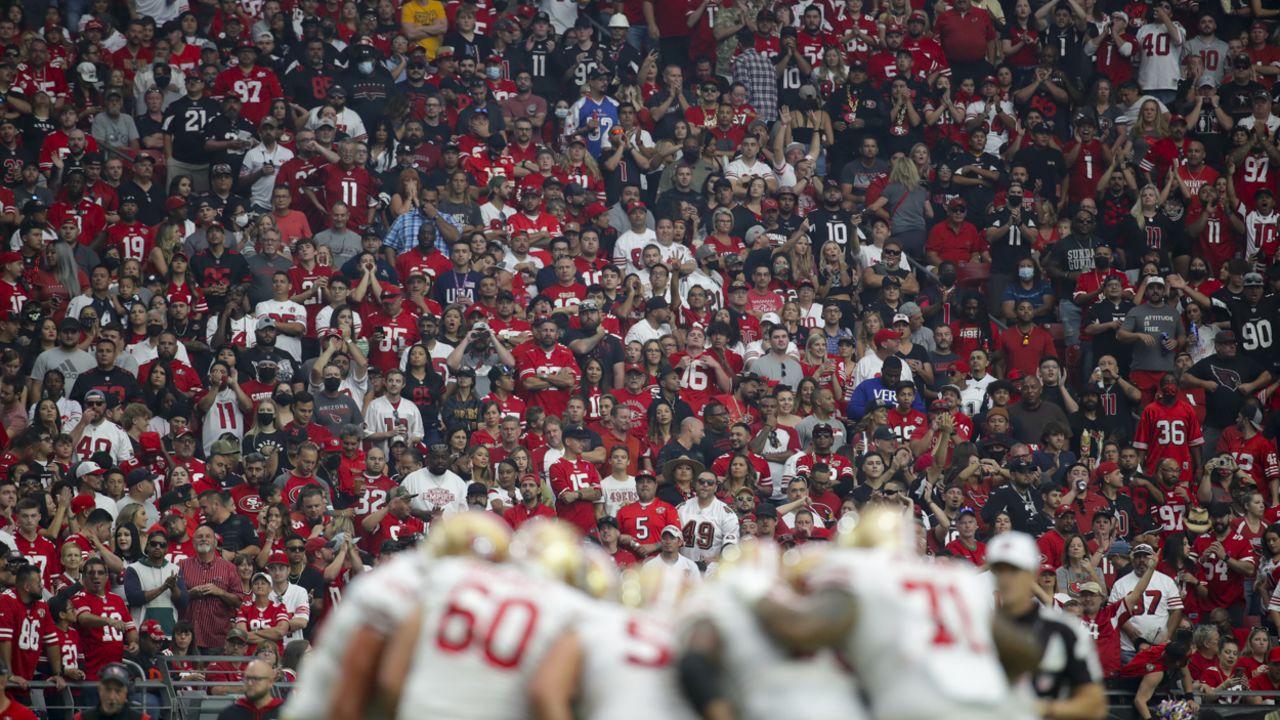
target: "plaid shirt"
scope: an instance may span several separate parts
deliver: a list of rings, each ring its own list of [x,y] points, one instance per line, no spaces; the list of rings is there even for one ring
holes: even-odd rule
[[[220,648],[224,646],[227,633],[239,607],[230,607],[221,598],[211,595],[192,597],[181,617],[193,623],[196,645],[200,648]],[[219,555],[215,555],[212,562],[206,563],[195,557],[185,558],[179,562],[180,576],[188,589],[208,583],[213,583],[226,592],[242,594],[242,583],[236,566]]]
[[[757,110],[758,117],[766,122],[771,123],[776,119],[778,111],[778,92],[774,65],[767,57],[753,48],[748,48],[733,61],[733,81],[744,83],[748,92],[747,102]]]
[[[424,226],[430,227],[435,234],[435,245],[438,249],[447,254],[450,250],[449,245],[434,222],[428,219],[421,209],[404,213],[394,221],[384,240],[384,246],[392,248],[398,254],[403,253],[417,246],[420,229]],[[447,214],[439,213],[439,217],[443,219],[461,233],[462,227]]]

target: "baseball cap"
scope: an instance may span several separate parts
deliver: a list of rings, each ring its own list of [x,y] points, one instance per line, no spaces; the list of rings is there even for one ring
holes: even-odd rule
[[[269,329],[278,329],[277,324],[275,319],[270,317],[259,318],[256,324],[255,331],[261,331]]]
[[[269,566],[275,564],[290,565],[287,555],[283,552],[273,552],[270,556],[266,566]],[[393,489],[394,490],[403,489],[398,487]],[[389,492],[387,496],[391,496]]]
[[[681,537],[681,530],[675,525],[666,525],[661,532],[662,535],[670,535],[676,537]]]
[[[114,682],[127,687],[131,685],[131,679],[127,669],[122,663],[111,663],[103,667],[99,672],[99,682],[104,684],[110,682]],[[243,630],[233,629],[233,632],[238,632],[244,636]]]
[[[1250,272],[1244,275],[1243,282],[1244,287],[1261,287],[1265,285],[1263,277],[1259,272]]]
[[[987,546],[986,560],[989,565],[1004,564],[1029,572],[1036,572],[1040,565],[1040,553],[1034,541],[1029,535],[1019,532],[1009,532],[996,535]]]
[[[139,629],[142,634],[149,637],[156,642],[163,642],[168,638],[159,622],[155,620],[146,620],[141,625]]]
[[[1120,469],[1117,463],[1111,462],[1103,462],[1097,466],[1094,473],[1094,477],[1099,480]]]
[[[1079,595],[1087,593],[1092,593],[1100,596],[1104,594],[1100,585],[1097,582],[1091,581],[1079,583],[1079,584],[1075,586],[1075,594]]]

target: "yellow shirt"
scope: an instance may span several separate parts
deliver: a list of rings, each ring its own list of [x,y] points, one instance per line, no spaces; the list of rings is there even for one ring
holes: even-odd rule
[[[423,2],[406,2],[402,8],[402,22],[414,23],[420,25],[428,25],[446,17],[444,6],[440,0],[427,0]],[[442,41],[443,35],[423,38],[418,44],[425,49],[428,59],[434,59]]]

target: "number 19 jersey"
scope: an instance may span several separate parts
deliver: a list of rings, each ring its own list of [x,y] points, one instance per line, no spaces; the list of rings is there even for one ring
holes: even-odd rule
[[[423,586],[429,589],[422,604],[423,623],[397,714],[399,720],[417,720],[430,717],[447,717],[456,720],[523,720],[531,715],[527,697],[527,682],[552,644],[583,611],[588,598],[564,586],[529,576],[511,568],[466,559],[433,562]]]
[[[809,577],[812,588],[835,587],[857,598],[857,624],[845,640],[843,652],[869,697],[872,714],[879,720],[929,720],[945,715],[953,720],[1017,716],[1011,691],[992,640],[992,587],[971,570],[950,562],[927,563],[896,553],[874,550],[835,550]]]

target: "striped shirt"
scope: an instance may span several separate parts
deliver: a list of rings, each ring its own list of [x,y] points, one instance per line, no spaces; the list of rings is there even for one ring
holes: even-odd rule
[[[221,648],[225,643],[226,635],[238,610],[238,605],[230,606],[220,598],[212,595],[191,597],[182,619],[190,621],[194,625],[196,646],[200,648]],[[189,589],[211,582],[224,591],[240,596],[242,592],[242,582],[234,564],[218,555],[210,562],[205,562],[196,557],[185,558],[179,562],[181,577]]]

